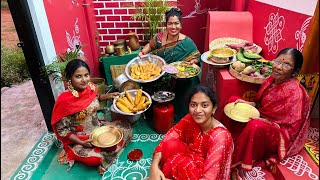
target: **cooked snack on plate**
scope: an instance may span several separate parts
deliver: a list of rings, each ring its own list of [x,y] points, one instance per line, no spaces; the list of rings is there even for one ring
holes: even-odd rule
[[[215,63],[219,64],[223,64],[231,62],[235,53],[235,51],[229,48],[217,48],[219,49],[215,49],[211,50],[209,54],[207,59]]]
[[[130,69],[131,73],[131,77],[138,80],[150,80],[155,78],[159,76],[161,72],[161,68],[155,64],[151,63],[150,64],[147,60],[145,64],[136,64],[132,66],[131,67]]]
[[[200,72],[200,67],[195,64],[190,64],[186,62],[180,61],[172,63],[169,65],[172,66],[176,68],[177,69],[177,73],[172,73],[172,75],[178,78],[190,78],[195,76],[199,74]]]
[[[132,90],[126,91],[119,96],[119,97],[115,99],[115,104],[118,110],[119,110],[122,112],[130,114],[132,113],[136,113],[140,111],[144,111],[147,107],[148,108],[151,103],[151,101],[150,97],[148,97],[146,93],[141,90],[143,89],[140,89],[136,90]]]

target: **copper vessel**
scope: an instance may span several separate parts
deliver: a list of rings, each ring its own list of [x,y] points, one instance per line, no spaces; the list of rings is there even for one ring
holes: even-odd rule
[[[139,49],[140,46],[138,37],[135,33],[130,31],[128,34],[129,43],[129,47],[130,47],[132,51],[134,51],[138,49]]]

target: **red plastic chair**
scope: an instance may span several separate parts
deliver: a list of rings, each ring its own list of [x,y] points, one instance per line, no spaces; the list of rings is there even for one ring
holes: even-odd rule
[[[252,15],[250,12],[244,11],[239,12],[233,11],[210,11],[208,12],[206,29],[205,44],[204,50],[207,51],[209,50],[209,45],[211,41],[217,38],[226,37],[231,37],[243,39],[249,41],[253,42],[253,20]]]

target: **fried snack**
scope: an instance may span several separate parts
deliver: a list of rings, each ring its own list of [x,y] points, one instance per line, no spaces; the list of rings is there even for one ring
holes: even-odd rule
[[[124,105],[118,101],[116,104],[116,105],[120,110],[124,112],[131,113],[131,111]]]
[[[151,102],[149,101],[148,97],[143,95],[142,93],[142,89],[139,89],[134,99],[129,92],[125,91],[125,96],[117,98],[116,103],[116,105],[121,111],[129,113],[134,113],[138,111],[144,110]],[[132,103],[130,102],[129,98],[131,98],[132,102]]]
[[[131,94],[126,91],[125,92],[125,95],[131,104],[134,105],[134,101],[131,95],[129,95]]]
[[[141,96],[142,96],[142,91],[140,88],[137,92],[135,99],[135,103],[133,103],[137,106],[139,104]]]
[[[131,104],[133,106],[135,105],[133,104],[129,101],[127,97],[123,96],[125,97],[120,98],[122,99],[127,103]]]
[[[131,72],[130,74],[132,78],[139,80],[150,80],[155,78],[159,76],[161,72],[161,68],[155,64],[153,63],[149,63],[147,60],[145,64],[136,64],[132,66],[131,67]]]
[[[142,104],[142,105],[137,107],[137,109],[138,111],[143,110],[151,103],[150,101],[146,101],[146,103]]]
[[[118,98],[117,102],[121,103],[123,105],[131,111],[132,111],[134,107],[128,100],[127,102],[121,98]]]
[[[140,106],[142,106],[146,99],[145,95],[144,97],[143,95],[140,99],[139,104],[138,102],[137,108],[139,109]]]

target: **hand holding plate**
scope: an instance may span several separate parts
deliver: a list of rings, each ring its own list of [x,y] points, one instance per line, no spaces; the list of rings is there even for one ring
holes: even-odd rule
[[[86,139],[88,140],[84,140],[81,145],[85,147],[89,147],[88,148],[92,147],[92,146],[91,142],[94,140],[90,139]]]

